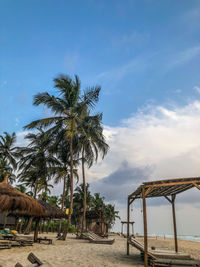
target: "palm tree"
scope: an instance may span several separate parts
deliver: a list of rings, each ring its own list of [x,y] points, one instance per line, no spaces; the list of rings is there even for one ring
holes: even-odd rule
[[[0,175],[1,181],[5,179],[5,178],[7,174],[10,183],[12,183],[15,179],[16,178],[14,173],[12,171],[17,169],[17,163],[15,158],[16,156],[16,147],[14,146],[16,142],[16,134],[14,133],[10,134],[6,132],[4,132],[4,136],[2,135],[0,135]]]
[[[69,215],[67,225],[64,233],[63,234],[63,240],[65,240],[67,235],[69,226],[71,223],[71,219],[73,204],[73,148],[73,140],[77,133],[77,127],[80,122],[81,114],[86,108],[93,108],[99,97],[100,87],[94,87],[87,89],[81,96],[81,87],[80,80],[76,74],[74,80],[66,75],[62,75],[55,79],[54,80],[54,86],[58,89],[59,97],[56,97],[46,92],[35,95],[34,100],[34,105],[38,105],[43,104],[49,108],[53,112],[54,116],[34,121],[26,126],[24,127],[27,129],[32,129],[36,127],[43,127],[47,128],[53,126],[46,132],[55,137],[58,143],[62,140],[68,140],[70,147],[70,202]]]
[[[107,204],[106,206],[105,204],[104,211],[104,218],[108,226],[108,228],[111,228],[114,223],[117,217],[119,220],[120,218],[118,215],[118,213],[120,212],[115,210],[115,206],[111,204]]]
[[[80,218],[80,212],[81,214],[81,227],[82,229],[82,224],[83,218],[82,220],[84,209],[84,203],[85,193],[86,191],[86,204],[89,208],[93,206],[93,198],[90,191],[89,190],[89,184],[87,183],[85,187],[85,191],[84,190],[84,186],[85,185],[81,184],[77,187],[76,187],[74,195],[74,211],[73,215],[74,219],[76,222],[77,223]],[[81,228],[81,232],[82,234],[82,230]]]
[[[86,190],[85,167],[85,162],[89,168],[92,166],[93,162],[98,160],[98,156],[100,152],[101,154],[103,159],[105,155],[108,151],[109,147],[106,143],[105,140],[103,133],[103,127],[101,122],[102,120],[102,113],[91,116],[89,111],[85,110],[82,114],[83,117],[79,126],[78,146],[77,147],[81,156],[82,167],[83,189],[84,194],[83,203],[83,211],[82,222],[81,233],[83,232],[86,226],[86,211],[87,207],[86,202]]]
[[[59,162],[48,150],[51,141],[45,132],[43,132],[40,128],[38,134],[31,133],[26,135],[25,138],[29,140],[29,143],[27,147],[18,147],[18,154],[20,158],[19,165],[19,171],[22,171],[19,175],[19,181],[24,183],[24,185],[29,186],[33,188],[34,194],[34,198],[36,198],[37,193],[42,190],[46,192],[49,191],[48,187],[53,187],[48,183],[51,178],[50,171],[52,167],[59,163]]]
[[[95,193],[93,199],[93,207],[96,211],[100,211],[102,214],[104,220],[107,224],[109,229],[110,228],[111,228],[114,223],[116,218],[121,218],[118,215],[119,211],[117,211],[115,210],[115,206],[111,204],[105,204],[105,198],[100,196],[100,193]]]
[[[52,174],[54,177],[55,184],[57,184],[63,181],[63,190],[61,202],[61,209],[64,210],[64,208],[65,200],[68,195],[68,190],[70,186],[70,161],[69,144],[68,140],[64,140],[58,144],[52,146],[51,150],[55,152],[57,157],[59,161],[59,166],[54,167],[52,170]],[[75,167],[73,170],[73,174],[77,181],[78,183],[79,179],[78,174],[78,171]],[[73,166],[76,167],[79,163],[78,159],[73,159]],[[60,235],[61,229],[62,219],[60,219],[59,228],[58,234]]]
[[[51,141],[46,133],[39,129],[39,132],[37,134],[31,133],[25,136],[25,139],[29,139],[29,143],[27,147],[18,147],[18,154],[20,158],[19,166],[19,170],[22,172],[19,175],[19,181],[25,185],[31,187],[33,190],[33,197],[36,198],[37,193],[44,189],[45,192],[49,192],[49,187],[53,186],[48,183],[51,178],[49,171],[52,167],[59,163],[58,161],[48,150]],[[25,233],[29,233],[30,231],[33,218],[30,219],[26,228]]]

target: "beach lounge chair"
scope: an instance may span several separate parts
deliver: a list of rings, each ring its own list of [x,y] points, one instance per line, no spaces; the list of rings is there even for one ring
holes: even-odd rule
[[[37,266],[44,267],[52,267],[49,263],[45,263],[41,262],[39,258],[38,258],[32,253],[30,253],[27,258],[27,259],[32,263],[25,267],[39,267]],[[19,263],[18,263],[14,266],[17,267],[22,267],[24,266]]]
[[[88,232],[86,233],[85,233],[82,235],[88,239],[90,243],[101,244],[107,244],[112,245],[114,243],[115,239],[105,239],[100,237],[96,238],[98,237],[95,237]]]
[[[167,266],[165,267],[170,266],[183,266],[187,267],[192,266],[199,267],[200,265],[200,261],[198,260],[192,260],[194,259],[187,260],[171,259],[164,259],[160,258],[162,259],[150,260],[150,262],[151,266],[156,267],[164,266],[162,267]]]
[[[160,250],[154,249],[156,250],[148,249],[148,257],[151,259],[163,258],[176,259],[182,259],[187,260],[191,259],[190,255],[184,253],[167,250]],[[129,244],[130,244],[140,251],[142,257],[143,259],[144,253],[144,248],[143,244],[142,244],[134,238],[132,237],[128,240]]]
[[[156,250],[148,249],[148,258],[151,266],[196,266],[200,266],[200,261],[191,259],[190,255],[184,253],[165,250]],[[129,244],[130,244],[140,251],[142,259],[144,258],[144,246],[138,241],[134,238],[132,237],[128,239]]]
[[[0,240],[0,249],[10,249],[11,247],[11,242],[6,240]]]
[[[94,232],[90,231],[87,232],[96,239],[103,239],[104,240],[108,238],[104,236],[105,237],[95,234]]]
[[[33,239],[32,237],[18,234],[16,234],[9,232],[3,232],[5,233],[1,233],[1,237],[5,240],[9,240],[11,244],[11,246],[32,246],[33,244]]]

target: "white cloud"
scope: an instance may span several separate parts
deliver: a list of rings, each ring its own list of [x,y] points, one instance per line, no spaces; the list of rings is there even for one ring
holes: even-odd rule
[[[194,90],[196,90],[196,92],[200,94],[200,87],[198,86],[194,86]]]
[[[20,121],[19,120],[18,118],[15,118],[15,125],[18,126]]]
[[[107,200],[112,201],[120,211],[121,218],[126,219],[126,209],[125,204],[127,195],[135,190],[137,186],[145,180],[152,180],[168,178],[200,176],[200,101],[195,101],[181,107],[173,106],[169,108],[164,106],[154,106],[150,105],[134,114],[129,118],[122,121],[121,125],[115,127],[105,126],[104,134],[110,147],[110,151],[103,161],[101,161],[86,172],[87,181],[91,183],[91,188],[106,196]],[[200,195],[199,191],[196,189],[184,193],[177,197],[177,221],[180,228],[179,234],[199,234],[199,224],[193,222],[199,222],[200,216],[198,204]],[[148,210],[149,230],[150,233],[173,233],[171,221],[171,210],[169,204],[164,200],[157,199],[153,202],[148,201],[148,207],[151,203],[152,207]],[[134,205],[134,220],[136,220],[136,231],[142,233],[141,212],[140,201]],[[62,184],[55,188],[53,193],[61,193]],[[181,226],[180,218],[185,218],[186,222]],[[120,230],[120,225],[118,221],[115,229]],[[190,222],[193,226],[192,230],[189,228]]]
[[[16,133],[17,139],[16,147],[17,146],[27,146],[28,144],[28,140],[24,139],[25,138],[25,134],[26,135],[30,132],[26,131],[21,131],[23,132],[18,132]]]
[[[186,177],[200,176],[200,140],[199,136],[200,128],[200,101],[195,101],[183,107],[175,107],[168,108],[161,106],[150,106],[145,109],[139,111],[128,119],[124,120],[121,126],[115,127],[105,126],[105,132],[110,148],[110,152],[103,161],[89,170],[88,177],[90,182],[97,180],[92,185],[96,191],[98,190],[115,204],[124,220],[126,215],[125,198],[130,192],[135,190],[137,186],[145,180],[154,180],[167,178]],[[186,216],[189,222],[188,214],[192,213],[189,219],[199,221],[200,217],[199,210],[194,206],[198,203],[199,197],[199,191],[195,189],[182,194],[177,199],[179,209],[177,211],[177,219],[181,216]],[[161,219],[167,216],[161,217],[156,223],[154,217],[160,213],[162,215],[163,205],[169,205],[163,200],[157,200],[151,204],[156,206],[149,213],[149,221],[157,227],[150,227],[151,233],[164,233],[166,228],[169,234],[173,232],[170,222],[170,217],[166,222]],[[123,171],[123,166],[121,165],[124,161],[128,162],[128,170],[133,172],[138,169],[150,168],[151,172],[146,172],[146,176],[141,172],[138,178],[133,173],[131,182],[127,173],[127,169]],[[189,224],[184,224],[181,229],[182,233],[190,233]],[[191,233],[198,233],[198,224],[195,224]],[[137,218],[140,208],[136,205],[134,214]],[[113,185],[106,183],[106,180],[110,181],[112,176]],[[190,202],[192,209],[189,209],[185,202]],[[137,227],[137,231],[142,232],[142,226]],[[120,184],[117,180],[124,179],[124,183]],[[119,222],[115,229],[120,229]],[[101,174],[103,179],[100,179]],[[155,216],[151,216],[155,213]]]

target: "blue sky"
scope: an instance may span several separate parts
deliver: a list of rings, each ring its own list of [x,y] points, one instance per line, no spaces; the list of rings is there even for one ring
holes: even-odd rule
[[[96,109],[104,114],[105,135],[111,150],[105,159],[87,171],[87,180],[91,185],[93,192],[99,191],[120,210],[121,219],[126,219],[126,197],[143,181],[164,178],[199,176],[200,168],[200,0],[194,0],[76,0],[70,1],[58,0],[0,0],[0,133],[17,131],[19,143],[24,144],[23,126],[33,120],[49,115],[48,111],[42,107],[32,106],[33,97],[36,93],[47,91],[55,94],[52,80],[60,73],[72,75],[78,74],[82,82],[83,89],[88,86],[101,85],[102,89],[100,101]],[[199,234],[199,196],[192,191],[184,198],[178,198],[177,224],[180,224],[181,234]],[[162,200],[153,206],[147,220],[151,222],[149,233],[173,233],[167,217],[171,211]],[[142,215],[137,205],[134,213],[136,218]],[[61,194],[61,184],[52,193]],[[136,232],[142,232],[141,224],[136,224]],[[185,224],[178,219],[185,215]],[[192,208],[185,203],[193,201]]]
[[[182,105],[191,98],[198,98],[198,94],[194,87],[200,87],[200,2],[193,0],[170,0],[166,1],[154,0],[140,0],[112,1],[94,0],[81,1],[45,0],[41,1],[35,0],[0,0],[0,121],[0,131],[20,131],[25,124],[46,115],[46,111],[42,108],[32,106],[33,95],[39,92],[48,91],[54,93],[52,79],[60,73],[71,74],[79,74],[83,87],[97,84],[102,86],[101,98],[97,108],[104,113],[104,124],[114,126],[119,125],[122,119],[127,118],[139,109],[149,103],[160,104],[176,103]]]

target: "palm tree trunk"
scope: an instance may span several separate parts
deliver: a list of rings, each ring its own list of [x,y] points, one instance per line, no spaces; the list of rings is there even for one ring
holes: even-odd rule
[[[5,212],[4,216],[4,220],[3,231],[6,227],[7,221],[8,212]]]
[[[71,135],[70,140],[70,203],[68,219],[67,223],[66,228],[63,234],[62,239],[65,240],[68,232],[69,227],[71,223],[71,218],[73,207],[73,138]]]
[[[24,234],[28,234],[26,235],[30,234],[31,230],[32,223],[33,221],[33,217],[30,217],[26,228],[24,232]],[[36,185],[35,185],[33,198],[36,199],[37,190],[38,186],[36,181]]]
[[[50,226],[51,220],[49,218],[47,226],[47,231],[46,229],[47,234],[48,234]]]
[[[28,221],[28,223],[24,232],[24,234],[28,234],[26,235],[30,234],[31,230],[32,223],[33,219],[33,217],[30,217]]]
[[[19,219],[21,218],[17,217],[16,226],[16,232],[18,229],[19,223]]]
[[[23,217],[21,217],[21,219],[19,231],[20,235],[22,233],[23,219]]]
[[[65,178],[64,176],[63,187],[63,191],[62,198],[61,209],[64,210],[64,205],[65,195],[66,191],[65,193],[66,189],[66,180],[67,172]],[[62,219],[60,219],[59,224],[59,228],[58,235],[60,236],[62,224]]]
[[[86,196],[87,198],[86,193],[86,186],[85,175],[84,160],[85,162],[84,155],[84,151],[83,149],[82,156],[82,170],[83,186],[83,191],[84,195],[83,200],[83,211],[82,220],[81,235],[85,229],[86,225],[86,215],[87,203]]]

